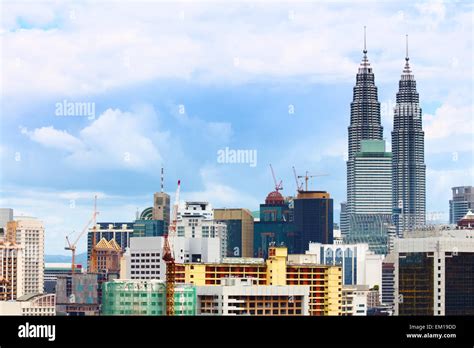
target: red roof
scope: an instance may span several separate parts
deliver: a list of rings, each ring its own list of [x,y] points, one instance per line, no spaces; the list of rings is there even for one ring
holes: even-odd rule
[[[273,191],[268,194],[265,200],[265,204],[282,204],[284,203],[284,199],[282,195],[277,191]]]

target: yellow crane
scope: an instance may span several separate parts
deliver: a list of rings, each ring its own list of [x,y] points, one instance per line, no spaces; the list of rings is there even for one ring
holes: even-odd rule
[[[328,176],[328,174],[324,173],[319,174],[309,175],[308,171],[306,171],[305,175],[300,175],[296,176],[296,171],[295,174],[295,178],[299,179],[303,178],[305,181],[305,191],[308,191],[308,182],[309,178],[325,176]],[[300,190],[301,190],[301,187],[297,188]],[[298,182],[297,180],[297,184],[298,186]],[[293,169],[294,171],[294,166]]]
[[[172,212],[171,221],[168,232],[164,234],[164,241],[162,254],[162,258],[166,264],[166,315],[171,316],[175,315],[174,304],[175,282],[176,267],[174,255],[173,253],[172,244],[169,239],[170,236],[173,237],[175,236],[177,221],[177,216],[179,204],[180,184],[180,180],[178,180],[178,183],[175,197],[175,201]]]
[[[94,199],[94,210],[91,218],[86,225],[79,235],[77,237],[73,243],[71,243],[68,237],[69,236],[66,236],[66,240],[67,246],[66,244],[65,250],[69,250],[72,252],[71,267],[71,274],[75,274],[75,258],[76,248],[77,244],[80,239],[88,229],[92,222],[93,226],[95,226],[96,222],[96,217],[99,213],[97,211],[97,196],[95,196]]]

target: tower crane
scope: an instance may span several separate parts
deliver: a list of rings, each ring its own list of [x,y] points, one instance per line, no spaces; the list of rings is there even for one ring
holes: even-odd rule
[[[73,243],[71,243],[68,237],[69,236],[66,236],[66,240],[67,246],[66,244],[65,250],[69,250],[72,252],[71,267],[71,274],[74,274],[75,270],[75,259],[76,247],[79,240],[87,230],[92,222],[93,226],[95,226],[96,222],[96,216],[100,213],[98,212],[97,211],[97,196],[95,196],[94,199],[94,208],[93,213],[91,218],[86,225],[79,235],[77,237]]]
[[[171,217],[171,221],[168,232],[164,234],[164,241],[162,253],[162,258],[166,264],[166,315],[171,316],[175,314],[174,307],[175,278],[176,271],[175,260],[172,249],[172,244],[169,239],[174,236],[176,232],[177,218],[178,209],[179,203],[180,185],[180,181],[179,179],[175,196],[175,203],[174,203]]]
[[[281,179],[279,183],[277,183],[277,182],[272,165],[270,163],[270,167],[272,174],[273,179],[275,186],[275,191],[277,191],[277,192],[283,189],[282,185],[282,181]]]
[[[302,183],[300,184],[298,180],[298,177],[296,173],[295,167],[293,165],[292,169],[293,168],[294,177],[295,179],[297,192],[301,191],[302,189]]]
[[[298,175],[297,178],[299,179],[304,178],[305,182],[305,191],[308,191],[308,182],[309,178],[325,176],[327,176],[329,175],[325,173],[319,174],[309,175],[308,171],[306,171],[305,175]],[[295,174],[296,176],[296,173]]]

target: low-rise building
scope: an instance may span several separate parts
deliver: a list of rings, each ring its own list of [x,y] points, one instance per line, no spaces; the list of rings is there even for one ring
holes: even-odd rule
[[[166,315],[166,285],[163,281],[157,280],[113,280],[115,281],[103,283],[102,309],[101,311],[103,315],[132,315],[155,316]],[[177,284],[174,290],[174,307],[175,315],[196,315],[196,288],[191,285]]]
[[[0,301],[0,315],[12,315],[35,316],[56,316],[56,303],[54,294],[30,294],[28,295],[24,295],[20,297],[14,301]]]
[[[344,285],[342,288],[342,316],[366,316],[368,307],[367,302],[367,296],[370,288],[366,285]]]
[[[197,286],[212,285],[220,285],[223,278],[252,278],[256,285],[309,285],[309,315],[341,315],[342,285],[342,274],[341,267],[307,263],[302,264],[289,261],[286,247],[278,247],[274,246],[269,248],[269,256],[267,260],[246,258],[247,259],[229,258],[220,263],[188,263],[176,265],[176,281],[180,283],[193,284]]]
[[[364,243],[356,244],[332,244],[310,243],[305,255],[315,255],[316,257],[312,262],[328,265],[336,265],[342,267],[343,279],[343,285],[367,285],[371,288],[375,286],[380,286],[382,279],[382,263],[384,256],[375,253],[369,249],[369,245]]]
[[[220,285],[212,286],[197,286],[197,314],[206,315],[245,315],[268,316],[309,315],[309,285],[257,285],[255,280],[247,278],[223,278]]]

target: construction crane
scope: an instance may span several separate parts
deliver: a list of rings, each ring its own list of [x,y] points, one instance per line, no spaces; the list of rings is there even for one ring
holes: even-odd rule
[[[283,190],[282,184],[282,180],[281,179],[279,183],[278,184],[274,173],[274,171],[271,164],[269,165],[271,170],[273,179],[274,181],[275,187],[275,191],[277,191],[277,192],[281,190]]]
[[[308,182],[309,178],[325,176],[328,176],[328,174],[321,174],[309,175],[308,171],[306,171],[305,175],[300,175],[296,177],[299,179],[304,178],[305,180],[305,191],[308,191]]]
[[[162,254],[162,258],[166,264],[166,315],[173,316],[175,312],[174,309],[175,276],[176,272],[175,261],[172,249],[172,245],[169,239],[175,236],[177,221],[177,216],[179,203],[180,185],[180,181],[179,179],[175,196],[175,201],[172,212],[171,221],[168,232],[164,234],[164,241]]]
[[[297,192],[302,191],[302,183],[300,184],[298,180],[298,177],[296,173],[295,167],[293,165],[292,169],[293,168],[294,177],[295,179]]]
[[[71,243],[68,237],[69,236],[66,236],[66,240],[67,246],[66,244],[65,250],[69,250],[72,252],[71,267],[71,274],[75,274],[75,259],[76,247],[79,240],[88,229],[91,223],[92,223],[94,227],[96,223],[96,216],[100,213],[98,212],[97,211],[97,196],[95,196],[94,199],[94,208],[92,216],[84,228],[73,243]]]

